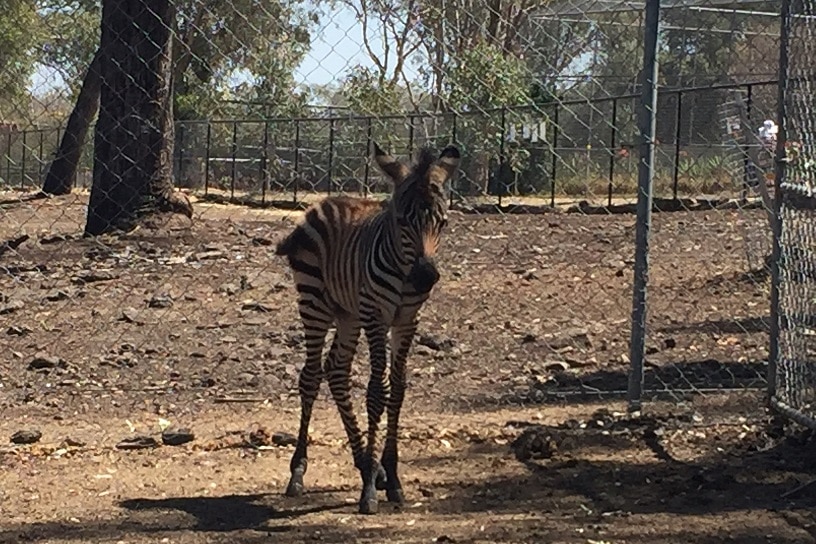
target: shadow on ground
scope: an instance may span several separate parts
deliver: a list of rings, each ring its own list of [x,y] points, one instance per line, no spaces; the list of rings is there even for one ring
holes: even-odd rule
[[[126,511],[122,517],[105,521],[72,523],[64,522],[31,523],[0,530],[0,542],[40,542],[54,539],[84,541],[105,540],[124,537],[130,534],[148,534],[157,543],[165,533],[208,533],[223,534],[226,542],[249,542],[260,541],[274,535],[275,541],[290,541],[278,539],[277,534],[291,534],[292,542],[301,541],[305,533],[343,534],[331,527],[311,526],[300,527],[288,523],[298,518],[349,507],[329,496],[321,497],[321,492],[309,493],[302,500],[287,500],[277,495],[252,494],[200,497],[177,497],[161,499],[140,498],[124,500],[118,505]]]
[[[706,427],[706,454],[685,462],[676,452],[695,453],[695,442],[686,443],[660,422],[646,419],[601,423],[594,428],[572,424],[555,426],[530,425],[510,447],[512,454],[525,469],[509,477],[492,477],[490,465],[473,463],[483,470],[478,483],[462,489],[450,488],[444,494],[447,498],[435,504],[435,511],[449,514],[467,512],[487,514],[505,513],[573,511],[587,523],[598,524],[606,530],[606,539],[625,538],[627,542],[768,542],[767,533],[735,532],[733,523],[723,523],[722,534],[711,534],[711,528],[688,528],[682,521],[661,533],[644,532],[634,539],[613,520],[637,516],[709,519],[757,516],[760,526],[767,517],[786,518],[783,523],[800,532],[800,536],[774,535],[772,542],[809,542],[816,538],[816,493],[816,468],[811,459],[816,440],[810,431],[785,432],[771,426],[745,433],[744,427]],[[483,444],[477,454],[464,456],[476,460],[487,453]],[[797,517],[796,524],[787,517]]]
[[[811,460],[814,441],[810,433],[774,435],[772,426],[736,441],[733,436],[742,429],[707,428],[710,452],[687,463],[674,454],[685,446],[663,425],[667,422],[651,418],[620,419],[600,410],[589,421],[606,418],[594,426],[567,421],[554,427],[515,422],[526,428],[510,446],[484,442],[451,456],[410,460],[413,466],[447,466],[447,473],[460,470],[463,479],[427,486],[423,507],[409,510],[406,516],[395,521],[389,508],[384,508],[379,518],[357,518],[355,505],[344,502],[349,490],[335,489],[311,492],[299,499],[257,494],[209,497],[139,498],[121,501],[122,516],[108,521],[31,523],[0,530],[0,542],[90,541],[115,539],[156,542],[199,534],[209,542],[253,543],[258,542],[471,542],[557,542],[620,541],[641,544],[656,542],[714,542],[765,543],[770,532],[775,543],[807,542],[807,534],[816,539],[815,498],[811,485],[816,469]]]
[[[703,322],[671,325],[657,328],[656,332],[667,333],[686,332],[720,334],[738,334],[768,332],[770,331],[770,316],[764,316],[762,317],[748,317],[735,319],[713,320],[708,320]]]
[[[590,403],[613,398],[625,398],[628,385],[629,367],[622,365],[616,368],[609,367],[579,374],[557,370],[547,377],[546,381],[532,377],[527,385],[503,394],[486,394],[459,398],[455,402],[468,410],[506,406],[545,404],[560,404],[568,399],[570,403]],[[661,365],[647,364],[644,373],[644,391],[647,398],[659,398],[663,396],[675,399],[693,397],[697,392],[762,390],[766,387],[767,361],[721,361],[714,359],[701,360]]]

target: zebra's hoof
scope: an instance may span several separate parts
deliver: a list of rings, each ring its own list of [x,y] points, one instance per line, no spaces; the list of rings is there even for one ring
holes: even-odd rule
[[[359,506],[359,513],[366,515],[378,514],[378,502],[376,498],[367,500],[365,499],[361,500]]]
[[[289,497],[299,497],[303,495],[304,489],[303,483],[293,478],[289,483],[286,490],[285,495]]]
[[[387,476],[384,468],[380,465],[377,472],[375,480],[375,488],[378,490],[383,490],[387,489]]]
[[[386,495],[389,502],[400,505],[404,504],[405,500],[404,495],[402,489],[386,489]]]

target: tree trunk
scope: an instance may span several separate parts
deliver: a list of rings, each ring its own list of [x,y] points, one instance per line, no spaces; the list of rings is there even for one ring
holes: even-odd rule
[[[97,51],[94,56],[86,74],[74,108],[69,118],[57,152],[53,161],[50,165],[42,187],[42,192],[51,195],[66,195],[71,192],[75,181],[78,165],[90,125],[98,107],[101,83],[100,73],[101,51]]]
[[[172,172],[173,140],[173,123],[171,71],[171,49],[174,14],[171,0],[104,0],[102,5],[100,110],[96,125],[93,181],[85,230],[86,235],[98,235],[118,229],[129,230],[141,220],[157,212],[170,211],[192,216],[192,207],[186,197],[173,192]]]

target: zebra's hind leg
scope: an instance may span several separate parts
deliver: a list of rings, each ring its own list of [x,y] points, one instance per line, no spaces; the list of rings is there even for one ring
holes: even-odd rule
[[[377,463],[377,471],[375,479],[375,488],[378,490],[385,490],[387,486],[387,475],[385,470],[381,463]]]
[[[303,478],[308,466],[307,453],[308,431],[311,418],[313,405],[318,394],[323,376],[322,367],[322,352],[330,322],[327,312],[321,311],[315,303],[301,305],[301,314],[304,325],[306,356],[306,362],[300,373],[299,382],[299,391],[301,402],[301,411],[297,444],[290,463],[290,478],[285,494],[291,497],[301,496],[304,489]]]
[[[391,357],[390,380],[390,392],[387,409],[387,426],[386,437],[381,460],[381,464],[386,473],[386,494],[389,502],[400,504],[404,503],[404,495],[397,471],[398,463],[398,448],[397,439],[400,414],[405,392],[406,382],[406,366],[407,356],[417,328],[417,321],[413,319],[406,323],[395,325],[391,331]]]

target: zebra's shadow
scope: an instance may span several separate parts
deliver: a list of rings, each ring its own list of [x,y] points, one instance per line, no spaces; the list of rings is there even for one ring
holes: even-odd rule
[[[277,520],[292,519],[306,515],[349,507],[343,502],[329,502],[323,499],[316,504],[309,505],[302,500],[287,499],[277,494],[263,494],[183,497],[175,497],[158,499],[138,498],[121,501],[118,505],[133,512],[162,511],[166,512],[168,525],[178,525],[181,521],[176,517],[180,511],[195,518],[195,524],[185,530],[209,532],[226,532],[242,530],[252,530],[275,531],[267,522]],[[304,497],[319,495],[321,491],[315,490]]]

